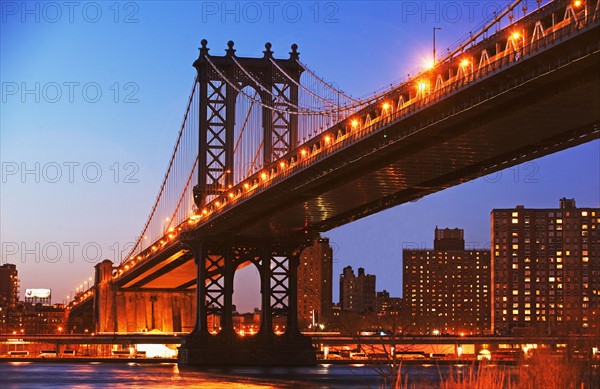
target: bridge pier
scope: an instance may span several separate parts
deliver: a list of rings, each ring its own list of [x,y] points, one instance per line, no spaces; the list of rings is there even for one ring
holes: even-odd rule
[[[183,341],[179,350],[179,364],[186,366],[297,366],[315,365],[316,355],[310,338],[301,334],[298,327],[297,304],[297,270],[300,252],[310,243],[310,239],[277,241],[272,240],[248,241],[226,241],[212,242],[193,239],[184,242],[193,254],[197,265],[197,320],[195,328]],[[240,266],[256,266],[260,274],[261,290],[261,323],[259,332],[253,336],[244,336],[234,332],[233,319],[233,283],[235,272]],[[276,315],[287,315],[285,332],[280,335],[273,330],[273,320]],[[207,324],[209,316],[221,323],[219,332]]]

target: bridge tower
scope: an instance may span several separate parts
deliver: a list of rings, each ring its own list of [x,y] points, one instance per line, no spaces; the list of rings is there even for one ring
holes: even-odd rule
[[[313,365],[317,362],[310,338],[302,335],[298,329],[297,306],[297,271],[300,253],[311,241],[313,236],[306,233],[299,235],[281,231],[266,235],[246,236],[224,235],[208,236],[190,232],[182,238],[181,243],[193,254],[197,267],[197,310],[196,325],[192,333],[185,338],[179,350],[179,364],[189,366],[224,365]],[[292,45],[289,59],[274,59],[270,42],[265,45],[263,58],[236,57],[233,41],[229,41],[225,56],[210,56],[207,41],[203,39],[199,57],[192,65],[197,69],[199,92],[199,145],[198,180],[194,190],[194,202],[200,210],[215,196],[219,196],[235,183],[234,155],[235,149],[234,129],[237,98],[248,85],[254,89],[261,108],[262,126],[248,131],[262,131],[262,160],[267,164],[296,147],[298,142],[298,116],[289,107],[298,106],[298,86],[302,69],[298,61],[297,45]],[[242,337],[233,330],[233,284],[235,271],[242,265],[256,266],[260,276],[261,296],[261,325],[258,333],[250,337]],[[285,334],[275,335],[273,321],[277,315],[287,316]],[[215,321],[219,323],[220,331],[216,331]]]
[[[197,71],[200,95],[199,104],[199,158],[198,181],[194,189],[194,200],[200,210],[206,203],[209,196],[218,196],[234,184],[234,155],[235,145],[234,132],[236,109],[236,100],[244,87],[249,86],[255,90],[262,105],[263,160],[266,165],[298,145],[298,115],[286,113],[285,108],[298,105],[298,86],[302,69],[298,61],[299,55],[296,44],[292,45],[289,59],[274,59],[270,43],[266,43],[263,58],[245,58],[236,56],[233,41],[229,41],[225,56],[210,56],[206,40],[202,40],[199,57],[193,64]],[[262,129],[248,129],[255,132]]]

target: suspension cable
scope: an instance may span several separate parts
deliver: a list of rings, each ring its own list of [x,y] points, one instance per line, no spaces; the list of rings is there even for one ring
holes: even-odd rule
[[[249,119],[251,115],[254,104],[255,104],[254,101],[251,101],[251,104],[248,110],[248,112],[246,116],[239,135],[235,145],[234,148],[234,156],[242,139],[243,134],[247,125]],[[255,99],[259,91],[255,91],[254,97]]]
[[[165,175],[158,194],[150,214],[143,228],[141,233],[128,256],[124,257],[121,262],[133,255],[143,239],[152,220],[156,212],[158,205],[166,187],[167,181],[170,175],[181,140],[192,104],[198,82],[198,78],[194,77],[194,84],[188,100],[187,108],[184,116],[173,152],[170,159],[167,171]]]
[[[318,99],[327,104],[331,105],[335,107],[340,108],[340,106],[335,104],[328,100],[316,94],[295,80],[272,59],[274,58],[270,58],[271,63],[287,78],[291,81],[298,87],[305,91],[312,96]],[[339,90],[338,93],[340,93]]]
[[[296,61],[303,69],[305,71],[319,81],[327,88],[331,91],[335,93],[337,93],[344,97],[346,99],[351,101],[356,104],[360,104],[361,102],[347,95],[340,90],[335,89],[312,71],[304,64],[297,59]]]
[[[199,160],[199,154],[196,155],[195,161],[191,169],[187,179],[186,184],[180,196],[176,207],[174,212],[169,220],[169,224],[167,225],[166,230],[167,231],[169,230],[181,205],[186,194],[187,190],[194,175],[195,170]]]

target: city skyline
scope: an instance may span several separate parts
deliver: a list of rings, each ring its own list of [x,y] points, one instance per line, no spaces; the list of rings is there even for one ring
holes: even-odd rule
[[[431,33],[434,26],[443,27],[437,34],[438,53],[443,51],[483,21],[483,7],[474,9],[472,18],[465,8],[459,20],[451,18],[448,9],[410,11],[400,1],[385,13],[382,1],[365,8],[364,3],[331,3],[320,3],[319,12],[300,2],[303,17],[293,23],[292,14],[273,13],[274,22],[269,24],[265,12],[257,22],[241,8],[231,14],[194,4],[188,13],[179,3],[162,10],[153,3],[115,10],[102,5],[102,18],[92,24],[92,16],[76,13],[71,24],[65,11],[58,22],[47,22],[41,8],[39,21],[3,13],[0,61],[3,85],[1,134],[3,173],[1,209],[2,261],[17,264],[23,288],[50,287],[59,303],[92,275],[94,265],[107,257],[118,263],[118,252],[137,237],[158,190],[194,76],[192,65],[201,38],[208,38],[211,53],[222,54],[229,39],[234,39],[238,55],[259,56],[266,41],[272,42],[276,57],[286,57],[291,43],[298,43],[301,60],[329,82],[335,82],[345,91],[359,97],[419,69],[431,53]],[[378,288],[401,296],[401,252],[406,245],[427,246],[433,226],[464,228],[467,247],[489,247],[491,209],[524,205],[529,208],[551,208],[561,197],[575,198],[579,207],[597,207],[600,202],[600,141],[595,141],[439,192],[325,233],[334,248],[333,274],[340,274],[344,266],[361,267],[378,276]],[[39,171],[37,183],[34,172],[20,176],[25,168]],[[383,270],[397,263],[397,273]],[[248,286],[258,300],[256,284]],[[97,103],[90,102],[97,98],[98,85],[102,96]],[[334,301],[339,301],[338,291],[334,288]],[[20,169],[15,175],[7,175],[14,168]],[[16,86],[21,91],[11,95],[11,90]],[[249,311],[256,302],[246,302]],[[100,246],[102,256],[94,253]]]

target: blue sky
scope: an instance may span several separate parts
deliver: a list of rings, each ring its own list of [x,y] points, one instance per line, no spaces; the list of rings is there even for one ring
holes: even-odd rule
[[[2,87],[0,148],[2,165],[1,220],[2,262],[17,263],[22,288],[52,288],[54,302],[60,302],[90,275],[97,260],[111,259],[140,233],[162,180],[195,74],[192,65],[202,38],[208,40],[211,54],[223,55],[228,40],[233,40],[239,56],[261,56],[266,42],[271,42],[276,57],[287,58],[291,43],[298,43],[301,60],[329,82],[335,82],[346,92],[359,97],[401,78],[420,67],[432,52],[432,28],[437,25],[437,49],[440,53],[473,30],[505,1],[448,1],[200,2],[73,2],[6,2],[1,2],[0,39],[0,79]],[[394,295],[401,295],[401,249],[406,245],[432,246],[434,226],[463,228],[470,246],[489,247],[489,210],[521,204],[530,207],[555,207],[561,197],[575,197],[579,206],[600,206],[600,142],[595,141],[423,198],[326,233],[334,247],[334,297],[337,301],[337,278],[343,266],[364,267],[368,273],[377,274],[377,290],[387,289]],[[257,291],[259,287],[241,282],[235,291]],[[259,296],[250,301],[236,301],[243,309],[258,305]]]

